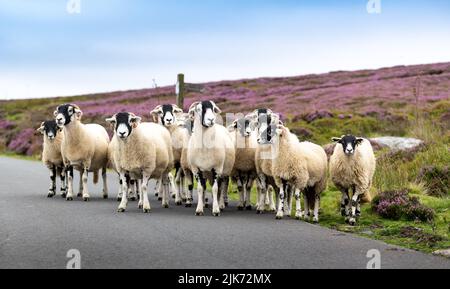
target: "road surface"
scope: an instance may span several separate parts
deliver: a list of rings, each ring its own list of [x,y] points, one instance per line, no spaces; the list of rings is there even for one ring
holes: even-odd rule
[[[151,192],[152,213],[144,214],[138,209],[136,203],[130,202],[127,213],[121,214],[116,212],[118,204],[115,200],[117,191],[116,176],[109,173],[110,200],[101,199],[101,187],[90,186],[92,201],[87,203],[78,200],[67,202],[59,197],[52,199],[46,198],[49,182],[47,170],[41,163],[0,157],[0,268],[65,268],[68,261],[66,254],[71,248],[81,252],[81,268],[107,268],[232,269],[335,268],[366,268],[368,261],[367,252],[372,249],[380,250],[382,268],[450,268],[450,260],[403,249],[372,240],[346,234],[295,220],[276,221],[272,214],[258,215],[254,212],[237,212],[235,205],[227,209],[220,218],[212,217],[209,209],[204,217],[195,217],[193,208],[175,207],[171,202],[171,208],[164,210]]]

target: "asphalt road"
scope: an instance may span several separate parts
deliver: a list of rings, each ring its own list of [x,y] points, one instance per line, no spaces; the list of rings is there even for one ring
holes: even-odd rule
[[[101,187],[90,186],[92,201],[87,204],[78,199],[72,202],[67,202],[59,197],[52,199],[46,198],[49,181],[47,171],[41,163],[4,158],[0,158],[0,268],[65,268],[68,260],[66,256],[69,249],[80,250],[82,268],[144,268],[195,269],[199,268],[238,269],[357,268],[365,269],[369,260],[366,256],[369,250],[376,249],[381,252],[381,268],[450,268],[450,260],[399,248],[379,242],[334,231],[291,219],[276,221],[273,214],[258,215],[254,212],[238,212],[234,204],[218,218],[212,217],[209,209],[204,217],[195,217],[193,208],[175,207],[172,201],[170,209],[163,209],[151,192],[152,214],[143,214],[137,207],[137,203],[130,202],[127,213],[121,214],[116,212],[118,204],[115,200],[117,189],[115,174],[109,174],[110,200],[101,199]]]

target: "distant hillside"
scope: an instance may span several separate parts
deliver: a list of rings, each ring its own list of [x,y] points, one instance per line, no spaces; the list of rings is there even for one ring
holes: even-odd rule
[[[364,70],[351,72],[341,71],[324,74],[281,78],[266,78],[206,83],[204,93],[194,93],[188,94],[185,105],[186,110],[194,100],[214,100],[226,112],[239,112],[246,113],[260,107],[268,107],[281,114],[298,135],[324,144],[330,135],[349,131],[358,134],[405,134],[403,127],[411,116],[411,111],[416,107],[430,114],[445,125],[450,118],[450,63],[435,64],[411,66],[401,66],[376,70]],[[32,155],[39,153],[41,144],[40,136],[34,136],[34,130],[43,121],[52,118],[52,113],[58,104],[70,102],[78,104],[83,109],[85,122],[97,122],[106,126],[104,118],[120,111],[131,111],[148,119],[150,110],[160,103],[175,103],[174,86],[158,88],[59,98],[6,101],[0,101],[0,151],[11,151],[16,153]]]

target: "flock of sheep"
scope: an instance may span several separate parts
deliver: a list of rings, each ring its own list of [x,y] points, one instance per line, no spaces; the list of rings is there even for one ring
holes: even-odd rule
[[[175,198],[176,205],[193,206],[194,176],[197,182],[198,201],[195,215],[204,215],[204,209],[209,206],[206,196],[206,185],[208,180],[212,188],[212,214],[218,217],[228,204],[228,187],[231,180],[237,184],[239,195],[238,210],[253,209],[249,198],[255,181],[257,190],[257,214],[267,211],[276,212],[276,219],[291,216],[293,197],[296,201],[296,218],[319,222],[320,195],[326,189],[329,166],[332,180],[342,193],[341,212],[349,224],[354,225],[361,213],[360,206],[361,199],[370,189],[375,170],[376,162],[372,147],[368,140],[348,135],[333,139],[337,144],[329,162],[323,147],[309,142],[302,142],[284,126],[277,114],[268,109],[261,109],[237,119],[228,127],[219,124],[221,111],[213,101],[203,101],[192,104],[187,114],[175,105],[160,105],[150,112],[155,122],[145,122],[133,113],[121,112],[106,120],[115,130],[111,141],[105,128],[96,124],[85,124],[81,123],[82,111],[77,105],[67,104],[59,106],[54,113],[54,120],[43,122],[38,131],[44,134],[43,161],[50,171],[51,182],[48,197],[56,196],[56,177],[61,177],[61,196],[70,201],[74,199],[74,169],[80,172],[80,189],[78,196],[89,202],[88,173],[93,173],[94,184],[98,182],[101,169],[103,182],[103,197],[108,199],[107,168],[112,168],[119,175],[118,212],[125,212],[129,200],[139,200],[139,208],[148,213],[151,209],[148,197],[148,186],[150,178],[157,181],[156,194],[164,207],[168,209],[170,198]]]

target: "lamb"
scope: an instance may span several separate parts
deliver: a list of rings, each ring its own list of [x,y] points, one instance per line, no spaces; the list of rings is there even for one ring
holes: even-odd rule
[[[183,120],[183,110],[178,107],[179,106],[168,104],[170,105],[159,105],[150,113],[158,123],[166,127],[169,131],[171,135],[175,170],[176,170],[175,177],[175,201],[177,206],[182,205],[183,200],[186,201],[186,207],[191,207],[193,200],[192,196],[193,186],[193,175],[188,166],[183,166],[181,161],[183,152],[187,147],[190,137],[190,133]],[[185,194],[184,189],[185,183],[187,183],[189,192]]]
[[[247,118],[241,118],[236,120],[235,120],[229,129],[236,150],[234,167],[231,175],[232,179],[237,183],[240,200],[238,206],[238,210],[243,210],[245,207],[248,211],[252,209],[250,198],[251,189],[256,178],[256,173],[255,156],[257,144],[257,140],[256,131],[252,130],[250,126],[250,120]]]
[[[214,181],[212,185],[213,204],[212,209],[213,216],[220,216],[221,210],[225,208],[225,203],[224,199],[228,186],[229,179],[235,162],[235,149],[230,135],[227,129],[223,126],[215,123],[217,116],[221,111],[214,102],[210,101],[194,102],[189,109],[189,114],[194,120],[193,134],[189,140],[187,152],[187,158],[192,170],[198,181],[198,203],[196,211],[196,215],[200,216],[204,215],[204,194],[206,187],[206,173],[211,173]]]
[[[79,170],[81,174],[82,188],[82,196],[84,201],[89,201],[90,197],[87,184],[89,171],[94,173],[94,183],[98,183],[98,172],[102,169],[103,185],[103,198],[108,199],[107,174],[109,137],[106,131],[102,126],[95,124],[85,124],[81,123],[82,113],[81,109],[76,105],[72,104],[66,104],[58,107],[54,113],[57,125],[64,130],[64,136],[61,147],[61,152],[66,169],[68,173],[68,192],[65,200],[73,201],[73,169]]]
[[[168,204],[169,179],[168,175],[173,167],[173,157],[171,139],[170,134],[166,128],[154,123],[141,123],[141,118],[131,113],[119,113],[106,120],[114,126],[115,133],[113,138],[117,138],[118,146],[113,152],[119,174],[122,181],[122,192],[127,193],[127,189],[126,174],[138,175],[141,181],[139,206],[145,213],[149,213],[151,209],[150,203],[148,199],[148,183],[150,179],[160,179],[163,187],[163,206],[167,208]],[[128,200],[127,196],[123,195],[117,212],[125,212]]]
[[[376,167],[376,159],[371,144],[367,139],[356,137],[352,135],[344,135],[340,138],[332,138],[333,141],[337,143],[333,154],[330,159],[330,169],[332,181],[342,193],[341,206],[341,214],[351,226],[356,224],[356,218],[361,215],[361,211],[360,206],[361,198],[365,196],[370,198],[369,193],[372,183]],[[352,190],[353,195],[350,203],[349,191]]]
[[[41,126],[36,130],[43,135],[43,147],[42,160],[45,166],[49,169],[51,182],[48,194],[48,198],[53,198],[56,194],[56,178],[58,174],[60,176],[61,184],[61,197],[65,198],[67,191],[66,176],[63,159],[61,153],[61,147],[62,141],[64,137],[63,131],[59,128],[54,120],[52,121],[48,121],[42,122]]]
[[[276,184],[280,189],[280,201],[277,214],[277,219],[283,218],[283,212],[284,194],[287,190],[289,185],[295,190],[296,206],[296,218],[299,219],[303,217],[300,198],[303,191],[305,205],[305,219],[309,218],[311,209],[313,212],[313,222],[319,222],[320,196],[326,187],[327,181],[328,161],[326,153],[322,147],[309,142],[300,142],[296,136],[290,132],[288,128],[282,125],[278,125],[274,137],[274,143],[276,146],[276,156],[273,160],[272,174],[275,180]]]

